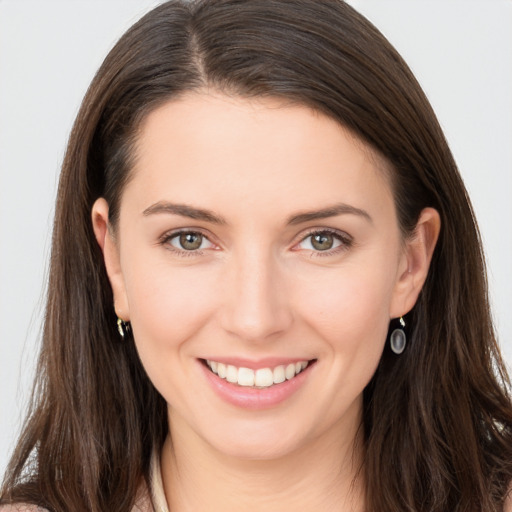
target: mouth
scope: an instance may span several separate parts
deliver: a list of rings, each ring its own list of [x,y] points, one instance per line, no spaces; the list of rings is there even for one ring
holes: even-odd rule
[[[284,365],[278,365],[274,367],[269,367],[254,369],[244,367],[240,367],[211,360],[203,359],[202,362],[209,370],[220,378],[228,382],[245,388],[262,389],[270,388],[277,385],[294,379],[294,378],[316,362],[316,359],[310,360],[301,360]]]

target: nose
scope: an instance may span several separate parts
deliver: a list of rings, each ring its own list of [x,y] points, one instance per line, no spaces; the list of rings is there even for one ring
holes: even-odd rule
[[[223,309],[221,317],[224,330],[245,341],[262,342],[272,339],[285,332],[292,325],[293,316],[289,300],[287,296],[286,273],[280,268],[280,264],[272,254],[265,254],[262,250],[244,251],[230,262],[225,281]]]

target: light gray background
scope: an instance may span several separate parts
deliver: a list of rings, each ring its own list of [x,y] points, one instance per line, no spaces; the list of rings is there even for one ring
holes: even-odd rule
[[[41,322],[53,207],[59,169],[70,128],[86,88],[105,55],[120,35],[147,10],[160,2],[156,0],[0,0],[0,476],[4,469],[18,431],[33,374]],[[404,56],[426,91],[442,124],[472,198],[485,242],[495,319],[506,360],[512,362],[512,0],[350,0],[352,4],[376,24]]]

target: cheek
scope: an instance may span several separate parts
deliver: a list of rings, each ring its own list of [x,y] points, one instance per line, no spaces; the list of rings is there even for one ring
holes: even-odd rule
[[[375,262],[371,265],[348,265],[343,268],[333,269],[328,272],[318,273],[313,279],[303,280],[300,285],[300,301],[301,317],[328,342],[327,347],[331,351],[343,354],[344,359],[354,359],[359,356],[370,357],[371,359],[380,358],[389,323],[389,311],[393,293],[394,284],[392,266],[384,265]]]
[[[168,403],[178,407],[188,401],[187,397],[190,392],[189,386],[182,383],[190,383],[194,366],[189,364],[191,356],[196,358],[198,354],[191,352],[195,345],[188,343],[209,321],[215,306],[215,290],[219,287],[212,273],[202,272],[191,268],[172,268],[169,264],[156,262],[152,265],[134,262],[126,271],[126,287],[135,344],[144,369],[155,387]]]
[[[152,355],[157,359],[168,350],[175,351],[181,344],[199,331],[208,321],[214,310],[216,293],[219,288],[215,273],[192,266],[173,267],[165,262],[150,264],[141,263],[134,259],[133,264],[129,265],[126,272],[126,288],[130,311],[130,317],[140,355],[154,351]]]
[[[380,361],[386,338],[389,322],[389,306],[393,291],[393,281],[390,277],[390,267],[370,266],[366,265],[334,270],[330,275],[318,276],[307,285],[303,281],[301,294],[302,300],[301,317],[307,324],[308,331],[321,340],[319,356],[319,360],[325,362],[322,366],[322,380],[316,393],[320,395],[328,390],[329,399],[325,403],[321,414],[329,424],[337,422],[356,401],[361,399],[362,393],[374,374]]]

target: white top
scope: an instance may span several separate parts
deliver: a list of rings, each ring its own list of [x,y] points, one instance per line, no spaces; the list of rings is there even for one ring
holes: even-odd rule
[[[160,457],[154,452],[151,462],[150,470],[151,486],[151,499],[154,511],[155,512],[169,512],[165,495],[161,472]]]

